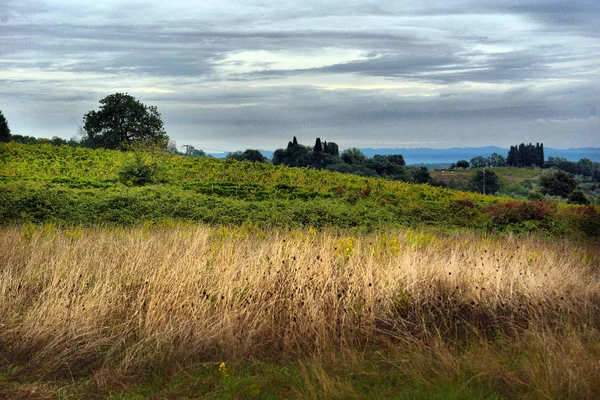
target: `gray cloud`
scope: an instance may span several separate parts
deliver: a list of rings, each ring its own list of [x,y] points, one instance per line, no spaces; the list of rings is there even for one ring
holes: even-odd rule
[[[448,134],[471,143],[509,145],[513,135],[534,135],[536,141],[545,134],[555,147],[572,144],[571,134],[583,145],[594,145],[600,126],[592,112],[599,104],[598,86],[600,3],[593,1],[449,1],[435,7],[422,3],[350,0],[341,5],[311,1],[236,2],[226,6],[210,6],[210,2],[174,2],[172,7],[143,0],[124,6],[118,2],[79,4],[22,0],[0,0],[0,106],[14,131],[37,136],[71,136],[84,112],[97,106],[97,100],[114,91],[129,91],[143,101],[158,104],[173,138],[200,144],[213,132],[209,144],[234,150],[241,143],[275,149],[290,133],[329,136],[339,141],[368,140],[393,144],[401,131],[406,143],[428,142],[431,147],[445,147]],[[361,54],[353,59],[321,59],[335,51]],[[312,59],[307,66],[285,62],[290,55]],[[254,53],[269,58],[248,60],[239,55]],[[369,140],[364,131],[374,134]]]

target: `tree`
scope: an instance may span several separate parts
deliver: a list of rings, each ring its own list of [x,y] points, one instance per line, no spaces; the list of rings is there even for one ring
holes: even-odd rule
[[[579,190],[574,190],[568,197],[568,202],[572,204],[576,204],[585,205],[589,204],[589,201],[583,192]]]
[[[321,152],[323,151],[323,147],[320,138],[317,138],[316,141],[313,151],[316,152]]]
[[[178,149],[176,141],[172,140],[169,140],[167,144],[167,152],[172,154],[176,155],[180,154],[178,150]]]
[[[120,93],[115,93],[100,100],[100,111],[89,111],[84,117],[84,129],[87,136],[81,141],[92,147],[102,147],[112,149],[125,149],[133,143],[145,141],[159,147],[166,148],[169,139],[165,131],[161,117],[155,106],[147,106],[137,100],[131,95]]]
[[[421,184],[430,183],[432,182],[432,178],[427,168],[425,167],[419,167],[411,169],[411,182]]]
[[[460,160],[455,163],[456,168],[463,168],[461,169],[469,168],[469,162],[465,160]]]
[[[506,166],[506,159],[500,154],[493,152],[487,159],[488,166],[493,167],[501,167]]]
[[[541,193],[566,198],[576,189],[577,182],[572,175],[566,172],[560,170],[553,173],[543,175],[540,179]]]
[[[233,153],[229,153],[226,158],[228,159],[232,159],[240,161],[246,161],[259,162],[263,163],[266,162],[266,159],[259,150],[252,149],[248,149],[243,152],[239,151]]]
[[[325,144],[323,146],[323,151],[333,156],[339,156],[339,149],[338,145],[334,142],[325,142]]]
[[[576,163],[577,165],[577,172],[578,174],[583,176],[590,177],[592,176],[593,168],[593,163],[590,159],[586,158],[582,158]]]
[[[359,149],[355,148],[350,148],[343,151],[341,157],[344,162],[348,164],[361,164],[366,158],[366,156]]]
[[[183,147],[185,151],[184,154],[185,156],[200,157],[205,157],[206,153],[202,150],[200,149],[196,149],[194,146],[190,145],[185,145],[181,147]]]
[[[493,171],[485,170],[478,171],[471,179],[469,183],[469,188],[474,191],[479,193],[488,194],[494,194],[500,190],[500,185],[498,181],[498,177]]]
[[[535,147],[532,143],[526,145],[523,143],[517,146],[511,146],[505,163],[509,166],[519,167],[523,166],[527,167],[532,166],[544,166],[544,152],[543,143],[536,143]]]
[[[300,145],[296,140],[296,144],[290,143],[286,149],[277,149],[273,155],[273,164],[276,165],[282,164],[287,166],[296,167],[303,167],[311,165],[313,151],[312,147]]]
[[[3,114],[1,110],[0,113],[0,142],[9,142],[11,139],[11,133],[7,122],[6,119]]]
[[[473,157],[470,161],[470,166],[473,168],[484,168],[488,166],[488,162],[487,159],[482,156],[475,156],[477,157]]]

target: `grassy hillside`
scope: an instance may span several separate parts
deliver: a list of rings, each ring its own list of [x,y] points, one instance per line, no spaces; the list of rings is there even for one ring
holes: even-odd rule
[[[350,235],[332,231],[210,227],[176,224],[168,228],[57,228],[53,225],[0,228],[0,322],[0,398],[166,398],[265,399],[284,398],[331,399],[532,398],[590,399],[600,397],[600,319],[599,248],[596,243],[465,234],[453,236],[410,230],[374,234]]]
[[[504,190],[509,191],[510,185],[528,183],[532,188],[536,188],[542,173],[542,168],[526,168],[504,167],[485,168],[486,170],[494,172],[499,177],[499,181]],[[433,178],[446,184],[452,188],[465,188],[473,175],[480,169],[474,168],[469,169],[439,170],[429,172]]]
[[[160,153],[138,153],[138,161],[155,169],[155,184],[138,187],[118,174],[137,161],[135,153],[42,145],[11,144],[0,144],[0,222],[4,224],[51,222],[61,224],[120,224],[162,223],[167,220],[186,220],[217,224],[234,224],[255,223],[263,226],[296,227],[300,226],[351,228],[368,231],[410,226],[430,225],[442,228],[469,228],[490,231],[541,232],[552,235],[596,236],[600,230],[600,218],[595,207],[571,206],[554,202],[527,202],[460,192],[426,185],[418,185],[303,168],[290,168],[257,163],[176,156]]]

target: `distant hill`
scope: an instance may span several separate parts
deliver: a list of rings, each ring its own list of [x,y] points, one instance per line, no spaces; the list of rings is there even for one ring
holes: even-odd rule
[[[462,159],[469,160],[478,155],[486,157],[495,152],[506,157],[508,153],[508,149],[492,146],[484,147],[459,147],[443,149],[421,148],[362,148],[361,151],[369,157],[379,154],[381,155],[402,154],[407,164],[450,164]],[[545,157],[561,157],[573,161],[577,161],[583,158],[587,158],[593,161],[600,162],[600,148],[590,147],[586,148],[561,149],[549,148],[545,148]],[[266,150],[259,150],[267,159],[272,159],[274,151]],[[225,158],[228,153],[206,153],[216,158]]]

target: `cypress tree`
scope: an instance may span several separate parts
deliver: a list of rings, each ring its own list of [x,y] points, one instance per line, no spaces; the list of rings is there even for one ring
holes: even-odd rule
[[[314,148],[314,152],[321,152],[323,151],[323,147],[320,138],[317,138],[316,141]]]
[[[507,156],[507,160],[506,161],[508,166],[515,166],[516,151],[516,147],[511,145]]]
[[[541,143],[540,146],[539,153],[540,163],[540,167],[543,167],[545,162],[544,154],[544,150],[543,143]]]
[[[517,165],[517,166],[521,166],[525,165],[526,160],[525,157],[525,144],[523,143],[522,142],[519,146],[518,150]]]
[[[295,145],[293,146],[298,145],[298,142],[296,137],[294,135],[293,140],[292,144]]]

